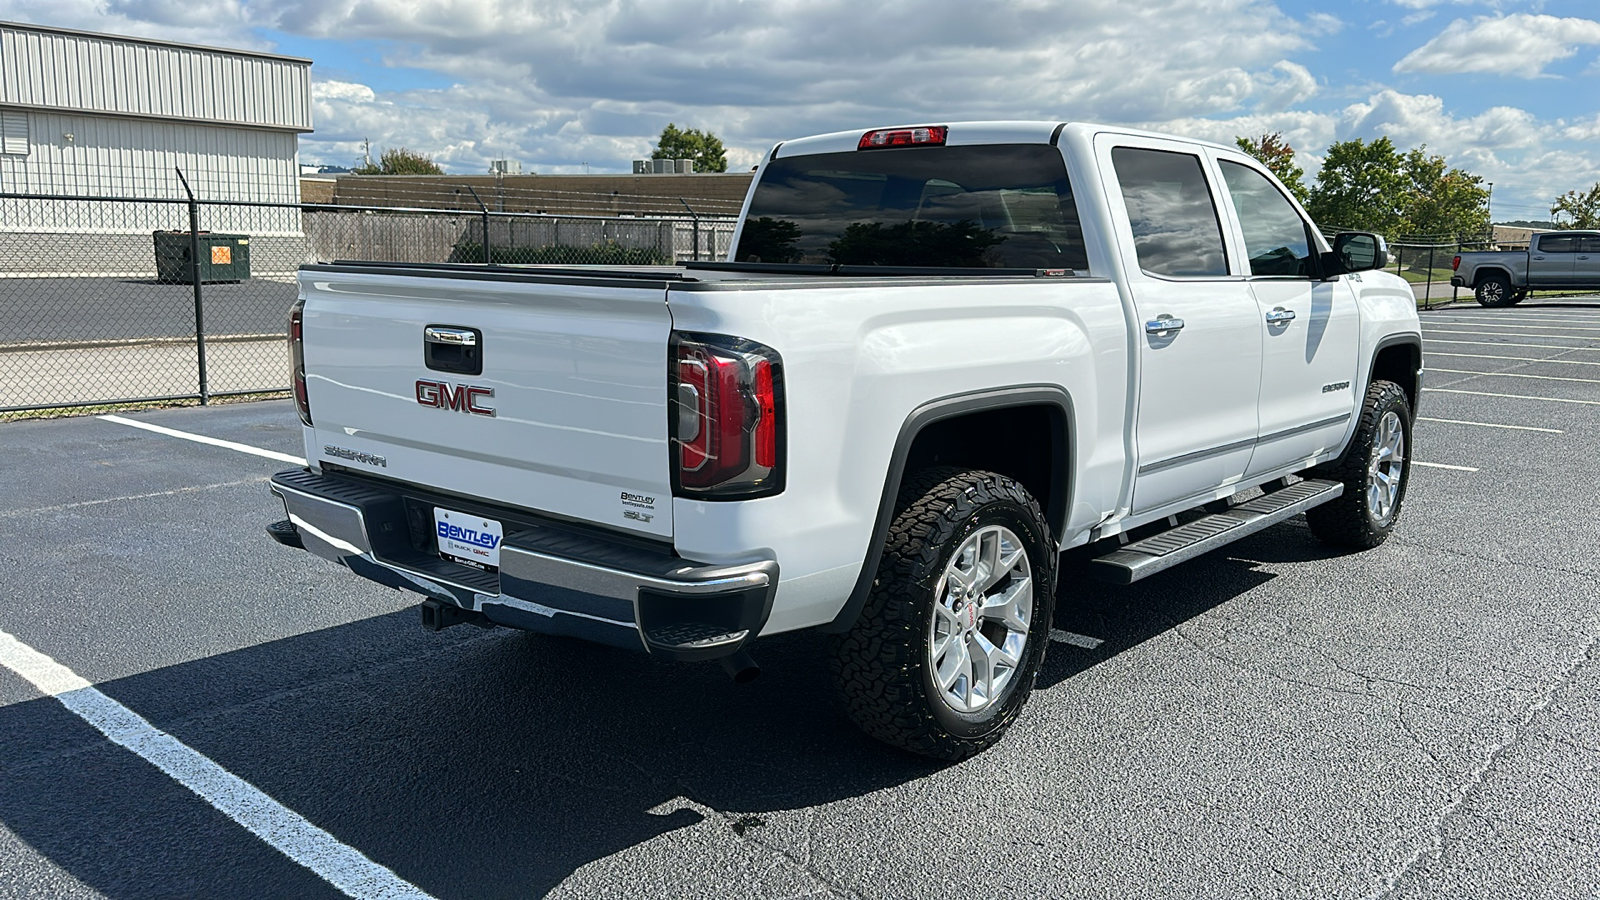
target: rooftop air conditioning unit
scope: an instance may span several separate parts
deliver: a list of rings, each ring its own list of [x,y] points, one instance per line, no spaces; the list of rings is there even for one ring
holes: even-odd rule
[[[694,161],[687,159],[645,159],[633,161],[633,173],[637,175],[646,174],[694,174]]]

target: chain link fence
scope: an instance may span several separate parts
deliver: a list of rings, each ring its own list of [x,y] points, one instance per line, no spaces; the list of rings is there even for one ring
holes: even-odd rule
[[[1410,283],[1417,301],[1424,309],[1473,299],[1471,289],[1455,288],[1450,284],[1455,256],[1463,252],[1500,249],[1489,236],[1481,234],[1451,235],[1410,235],[1384,236],[1389,251],[1389,262],[1385,269]],[[1339,231],[1361,230],[1322,226],[1321,231],[1330,242]]]
[[[732,219],[700,217],[597,217],[414,208],[330,206],[0,193],[0,413],[150,401],[190,400],[285,391],[289,384],[286,330],[289,309],[297,297],[296,272],[301,264],[351,259],[402,262],[482,264],[651,265],[727,256],[735,223]]]

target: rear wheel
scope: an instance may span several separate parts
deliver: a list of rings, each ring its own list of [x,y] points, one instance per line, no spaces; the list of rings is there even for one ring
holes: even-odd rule
[[[835,639],[831,668],[848,716],[869,735],[910,752],[950,760],[966,759],[997,742],[1025,705],[1044,657],[1053,610],[1057,554],[1038,503],[1018,482],[996,473],[943,468],[927,470],[910,478],[900,493],[895,517],[869,598],[853,628]]]
[[[1475,297],[1481,306],[1494,308],[1509,306],[1515,302],[1514,295],[1508,278],[1502,275],[1489,275],[1480,280],[1475,289]]]
[[[1310,529],[1321,540],[1339,546],[1365,550],[1383,543],[1395,527],[1408,484],[1410,462],[1408,455],[1413,420],[1407,398],[1401,386],[1389,381],[1374,381],[1367,391],[1355,435],[1340,460],[1307,474],[1343,482],[1345,490],[1339,498],[1306,511]]]

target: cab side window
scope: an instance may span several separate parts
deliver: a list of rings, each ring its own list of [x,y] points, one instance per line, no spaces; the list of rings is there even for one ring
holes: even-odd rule
[[[1545,253],[1569,253],[1577,251],[1577,236],[1570,235],[1541,235],[1538,240],[1538,252]]]
[[[1600,253],[1600,234],[1578,235],[1578,241],[1577,252],[1582,253]]]
[[[1310,277],[1314,275],[1313,242],[1307,225],[1289,201],[1269,179],[1252,168],[1237,163],[1222,161],[1220,167],[1242,229],[1251,276],[1270,276]]]
[[[1148,274],[1175,277],[1227,276],[1228,270],[1220,220],[1198,155],[1125,147],[1112,149],[1113,165],[1124,196],[1140,268]]]

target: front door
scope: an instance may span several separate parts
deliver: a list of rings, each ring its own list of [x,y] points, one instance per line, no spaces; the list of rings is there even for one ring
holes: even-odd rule
[[[1258,168],[1242,159],[1218,161],[1243,241],[1263,344],[1258,442],[1246,475],[1256,475],[1304,462],[1341,445],[1356,407],[1359,314],[1347,276],[1323,282],[1316,255],[1321,248],[1314,232],[1289,199]]]
[[[1106,134],[1100,146],[1102,172],[1116,173],[1107,179],[1114,220],[1123,239],[1118,242],[1138,318],[1137,351],[1140,371],[1135,433],[1137,468],[1132,507],[1136,515],[1183,501],[1199,501],[1207,493],[1242,478],[1258,429],[1256,411],[1262,342],[1256,303],[1242,277],[1230,271],[1213,187],[1214,169],[1188,145]]]

